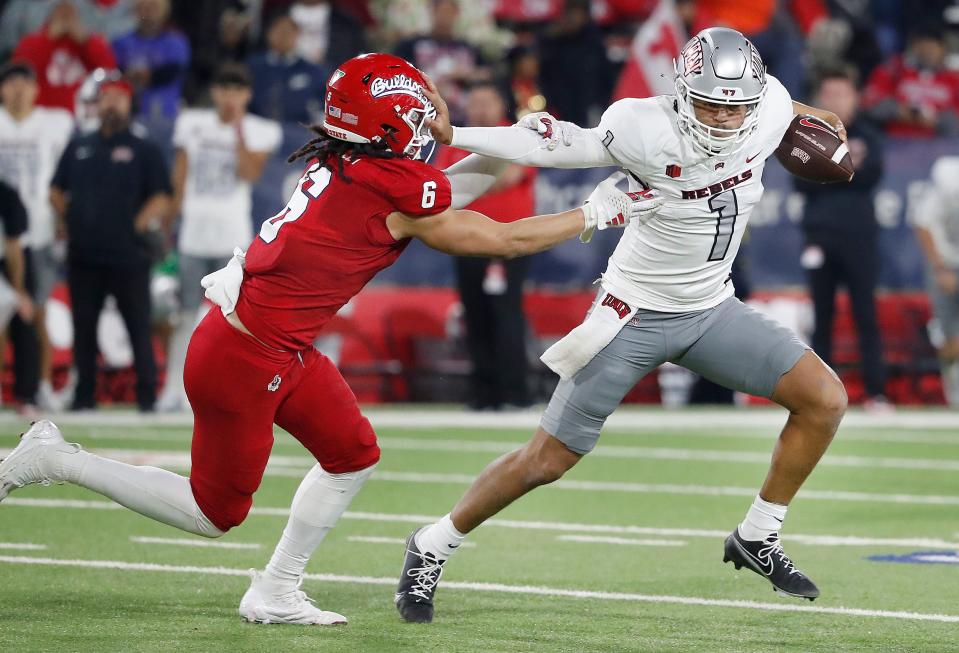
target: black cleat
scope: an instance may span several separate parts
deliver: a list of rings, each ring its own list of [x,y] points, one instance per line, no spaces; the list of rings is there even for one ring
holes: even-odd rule
[[[725,539],[723,563],[732,561],[737,570],[744,566],[769,580],[778,594],[784,596],[814,600],[820,595],[819,589],[807,576],[797,569],[784,551],[777,533],[773,533],[763,541],[746,541],[740,535],[737,528]]]
[[[434,612],[433,598],[442,573],[445,560],[439,560],[431,553],[421,553],[416,544],[415,537],[422,528],[413,531],[407,539],[404,565],[395,597],[395,604],[401,616],[408,623],[432,623]]]

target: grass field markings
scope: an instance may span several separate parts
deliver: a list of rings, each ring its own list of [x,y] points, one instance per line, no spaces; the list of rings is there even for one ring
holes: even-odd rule
[[[720,497],[754,497],[757,489],[752,487],[657,484],[611,481],[596,481],[561,479],[548,486],[555,489],[591,492],[609,492]],[[903,505],[959,505],[959,495],[921,495],[898,493],[877,493],[803,489],[798,493],[801,498],[812,500]],[[476,478],[473,474],[407,472],[378,470],[370,478],[370,482],[398,482],[410,484],[438,484],[471,485]],[[189,470],[189,454],[160,453],[155,457],[136,452],[125,461],[139,465],[154,465],[177,471]],[[284,457],[280,457],[280,463],[271,461],[264,474],[268,476],[290,478],[302,478],[308,471],[307,467],[294,467],[281,464]]]
[[[483,526],[513,529],[588,533],[601,533],[613,535],[646,535],[709,538],[725,538],[730,530],[714,530],[683,528],[665,528],[623,525],[511,520],[494,518],[485,522]],[[935,538],[884,538],[823,534],[804,534],[784,533],[782,540],[812,545],[835,546],[882,546],[943,548],[952,549],[959,547],[959,541],[951,541]],[[0,507],[13,506],[46,509],[84,509],[127,510],[114,502],[65,499],[7,498]],[[423,525],[437,521],[440,516],[356,511],[346,511],[342,518],[348,520]],[[288,517],[289,508],[255,506],[250,513],[255,516]]]
[[[594,458],[622,458],[692,461],[769,464],[771,452],[726,451],[679,448],[600,445],[589,454]],[[819,462],[819,466],[828,466],[922,470],[959,471],[959,460],[953,460],[837,455],[828,454]],[[420,451],[482,452],[503,453],[517,448],[518,444],[495,441],[417,439],[413,438],[381,437],[379,441],[381,448]]]
[[[48,549],[48,546],[44,544],[10,542],[9,542],[0,542],[0,550],[12,550],[35,551],[44,551]]]
[[[403,545],[406,543],[406,538],[373,536],[351,535],[347,537],[347,541],[352,542],[380,544]],[[460,546],[463,548],[475,548],[476,544],[473,542],[462,542]]]
[[[146,536],[132,536],[128,539],[134,543],[143,544],[160,545],[183,546],[206,548],[232,549],[239,550],[254,550],[262,548],[262,544],[256,543],[226,542],[185,538],[170,538]]]
[[[667,410],[657,407],[619,409],[605,424],[608,430],[695,429],[708,425],[712,428],[781,428],[788,416],[784,410],[776,408]],[[504,413],[471,413],[459,407],[433,409],[364,407],[364,413],[377,428],[474,428],[497,429],[536,429],[545,406],[539,406],[529,410]],[[858,428],[959,428],[959,415],[952,411],[936,409],[900,410],[890,415],[873,415],[854,408],[844,417],[843,426]],[[60,425],[156,427],[192,427],[193,419],[190,413],[142,415],[133,410],[111,410],[84,414],[63,413],[50,416]],[[0,423],[18,427],[26,423],[17,413],[1,413]]]
[[[959,615],[842,607],[816,606],[792,603],[767,603],[743,600],[715,599],[702,597],[640,594],[636,593],[592,591],[550,587],[455,581],[444,581],[444,590],[457,590],[535,596],[678,605],[690,605],[781,612],[793,612],[901,620],[959,623]],[[42,565],[120,571],[218,575],[248,578],[250,570],[238,568],[170,565],[151,563],[132,563],[123,561],[66,559],[24,556],[0,556],[0,563],[19,565]],[[308,573],[303,576],[312,581],[369,585],[394,587],[396,583],[395,577],[379,577]]]
[[[689,543],[683,540],[653,539],[642,539],[601,536],[577,535],[560,535],[554,539],[565,542],[611,544],[616,545],[677,547],[685,546]]]
[[[771,452],[730,451],[678,448],[601,445],[591,454],[593,458],[610,458],[623,459],[745,463],[768,466]],[[850,467],[872,469],[880,468],[884,469],[938,471],[959,471],[959,460],[833,455],[827,453],[818,466]],[[517,445],[490,441],[435,440],[408,438],[383,438],[380,443],[385,449],[396,448],[402,450],[500,453],[512,450]],[[101,455],[132,464],[143,465],[188,467],[191,460],[190,451],[181,450],[131,449],[104,448],[94,451]],[[272,455],[270,465],[285,467],[315,465],[315,459],[308,455]],[[10,449],[0,449],[0,458],[8,454]]]
[[[838,440],[872,443],[895,444],[914,444],[959,445],[959,436],[951,433],[934,433],[918,431],[885,433],[869,432],[858,432],[853,428],[843,426],[837,436]],[[122,433],[89,430],[79,433],[67,433],[68,438],[82,441],[89,440],[163,442],[189,443],[192,439],[191,432],[175,431],[156,431],[149,433],[130,431]],[[715,429],[698,432],[685,432],[677,435],[668,432],[664,434],[677,437],[687,436],[699,438],[754,439],[771,443],[775,441],[777,431],[735,430],[726,431]],[[511,450],[527,440],[524,433],[523,439],[483,441],[465,438],[452,441],[465,445],[467,450],[494,453]],[[413,438],[387,435],[379,438],[380,443],[396,449],[410,448],[415,445],[406,445],[405,441],[417,441],[446,443],[451,440],[433,440],[429,438]],[[273,436],[280,438],[290,437],[284,430],[276,429]],[[644,435],[665,435],[660,433],[650,433],[648,428],[635,434],[638,438]],[[591,454],[595,458],[598,450],[605,448],[615,449],[617,445],[601,445]],[[614,431],[616,436],[623,437],[624,433]],[[419,434],[428,429],[416,429]],[[292,439],[287,444],[298,444]]]

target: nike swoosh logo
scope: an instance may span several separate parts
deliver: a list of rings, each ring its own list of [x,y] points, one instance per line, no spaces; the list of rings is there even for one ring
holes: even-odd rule
[[[746,159],[746,163],[749,163],[757,157],[762,152],[758,152],[751,157],[747,157]]]
[[[453,549],[459,548],[460,545],[458,544],[454,545],[448,545],[448,548]]]

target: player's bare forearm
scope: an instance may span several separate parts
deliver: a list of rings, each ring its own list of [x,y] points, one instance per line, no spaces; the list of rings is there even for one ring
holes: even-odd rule
[[[530,217],[510,223],[499,223],[475,211],[457,210],[448,210],[433,216],[415,218],[398,213],[391,214],[387,219],[387,227],[396,239],[417,238],[433,249],[458,256],[483,256],[512,258],[542,251],[581,233],[585,225],[585,217],[582,210],[578,208],[560,213]]]
[[[586,221],[581,207],[560,213],[536,216],[519,220],[505,225],[507,231],[505,240],[508,245],[508,251],[499,255],[508,258],[523,256],[543,251],[582,233]]]
[[[795,101],[793,101],[793,115],[800,115],[807,114],[819,118],[832,126],[838,133],[842,141],[846,143],[847,137],[846,130],[840,118],[834,113],[825,109],[821,109]]]

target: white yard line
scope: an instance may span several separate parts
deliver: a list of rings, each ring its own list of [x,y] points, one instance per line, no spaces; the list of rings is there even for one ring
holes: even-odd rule
[[[947,564],[959,565],[959,560],[956,556],[929,554],[916,556],[916,560],[932,563]]]
[[[590,455],[595,458],[608,458],[646,460],[665,460],[685,462],[720,462],[768,465],[772,452],[733,451],[679,448],[600,445]],[[834,455],[828,453],[818,464],[823,467],[849,467],[853,468],[940,471],[959,471],[959,460],[868,456]],[[385,449],[429,451],[502,453],[516,448],[518,444],[493,441],[441,440],[385,437],[379,441]],[[98,448],[94,453],[132,464],[143,465],[188,467],[190,463],[190,452],[181,450],[165,450]],[[304,469],[315,464],[315,459],[307,455],[272,455],[270,461],[271,465],[289,467],[302,466]],[[0,458],[8,454],[10,449],[0,449]]]
[[[684,528],[663,528],[643,526],[512,520],[493,518],[484,523],[485,527],[565,532],[600,533],[614,535],[644,535],[724,539],[731,531]],[[806,534],[784,533],[782,540],[812,545],[835,546],[866,546],[919,547],[959,549],[959,542],[927,537],[907,538],[882,538],[825,534]],[[13,506],[41,509],[79,509],[124,510],[123,506],[107,501],[59,499],[19,498],[12,497],[5,500],[0,507]],[[350,520],[423,525],[437,521],[440,516],[428,515],[348,511],[343,514],[344,519]],[[256,506],[250,513],[256,516],[288,517],[289,508]]]
[[[458,590],[536,596],[676,605],[689,605],[780,612],[795,612],[884,619],[959,623],[959,615],[820,606],[791,603],[766,603],[750,601],[685,596],[651,595],[634,593],[593,591],[537,586],[525,586],[504,584],[445,581],[442,586],[447,590]],[[236,568],[170,565],[103,560],[58,559],[22,556],[0,556],[0,563],[19,565],[33,565],[56,566],[116,571],[218,575],[248,578],[249,570]],[[305,574],[306,579],[323,582],[389,586],[395,586],[396,578],[324,574]]]
[[[614,492],[718,497],[722,496],[755,497],[756,487],[687,485],[562,479],[549,485],[554,489],[594,492]],[[959,505],[959,495],[933,495],[897,493],[877,493],[802,489],[799,493],[800,498],[811,500],[906,505]],[[120,461],[138,465],[152,465],[175,470],[188,470],[190,466],[189,453],[134,450],[101,450],[103,454]],[[443,484],[470,485],[475,479],[475,475],[454,473],[430,473],[378,470],[370,477],[372,482],[399,482],[411,484]],[[291,456],[273,456],[265,472],[269,476],[301,478],[315,461],[307,457]],[[10,449],[0,450],[1,457]]]
[[[761,407],[741,409],[703,409],[693,408],[671,411],[656,407],[626,407],[615,412],[606,423],[609,430],[659,430],[700,428],[706,425],[711,428],[779,428],[785,423],[786,413],[783,409]],[[394,428],[455,428],[532,429],[537,426],[543,410],[542,406],[523,411],[504,413],[473,413],[461,408],[422,409],[386,408],[371,406],[363,409],[375,427]],[[843,426],[853,428],[959,428],[959,412],[937,408],[927,409],[902,409],[890,415],[873,415],[854,408],[843,419]],[[151,426],[193,426],[192,413],[143,415],[127,410],[109,411],[79,414],[66,413],[50,415],[59,425],[98,425],[146,427]],[[0,424],[18,426],[26,423],[17,413],[1,413]]]
[[[771,451],[761,452],[713,450],[681,448],[599,445],[589,455],[594,458],[604,458],[747,463],[769,465]],[[388,437],[379,438],[380,446],[385,449],[428,451],[503,453],[517,448],[518,443],[495,441],[461,440],[438,439]],[[826,466],[920,470],[959,471],[959,460],[838,455],[828,454],[819,462],[819,466]]]
[[[232,549],[239,550],[254,550],[262,548],[262,544],[256,543],[225,542],[210,540],[204,540],[185,538],[171,538],[140,536],[131,536],[129,541],[141,544],[161,545],[184,546],[206,548]]]
[[[575,535],[560,535],[555,538],[559,541],[594,544],[592,543],[636,546],[652,546],[673,547],[686,546],[688,543],[682,540],[654,539],[642,539],[601,536]]]
[[[48,546],[43,544],[9,542],[8,542],[0,542],[0,550],[12,550],[35,551],[43,551],[48,549]]]
[[[370,536],[352,535],[347,537],[347,541],[351,542],[368,543],[398,545],[403,545],[407,542],[405,538],[386,537],[376,536]],[[463,548],[473,548],[477,545],[472,542],[462,542],[460,546]]]

